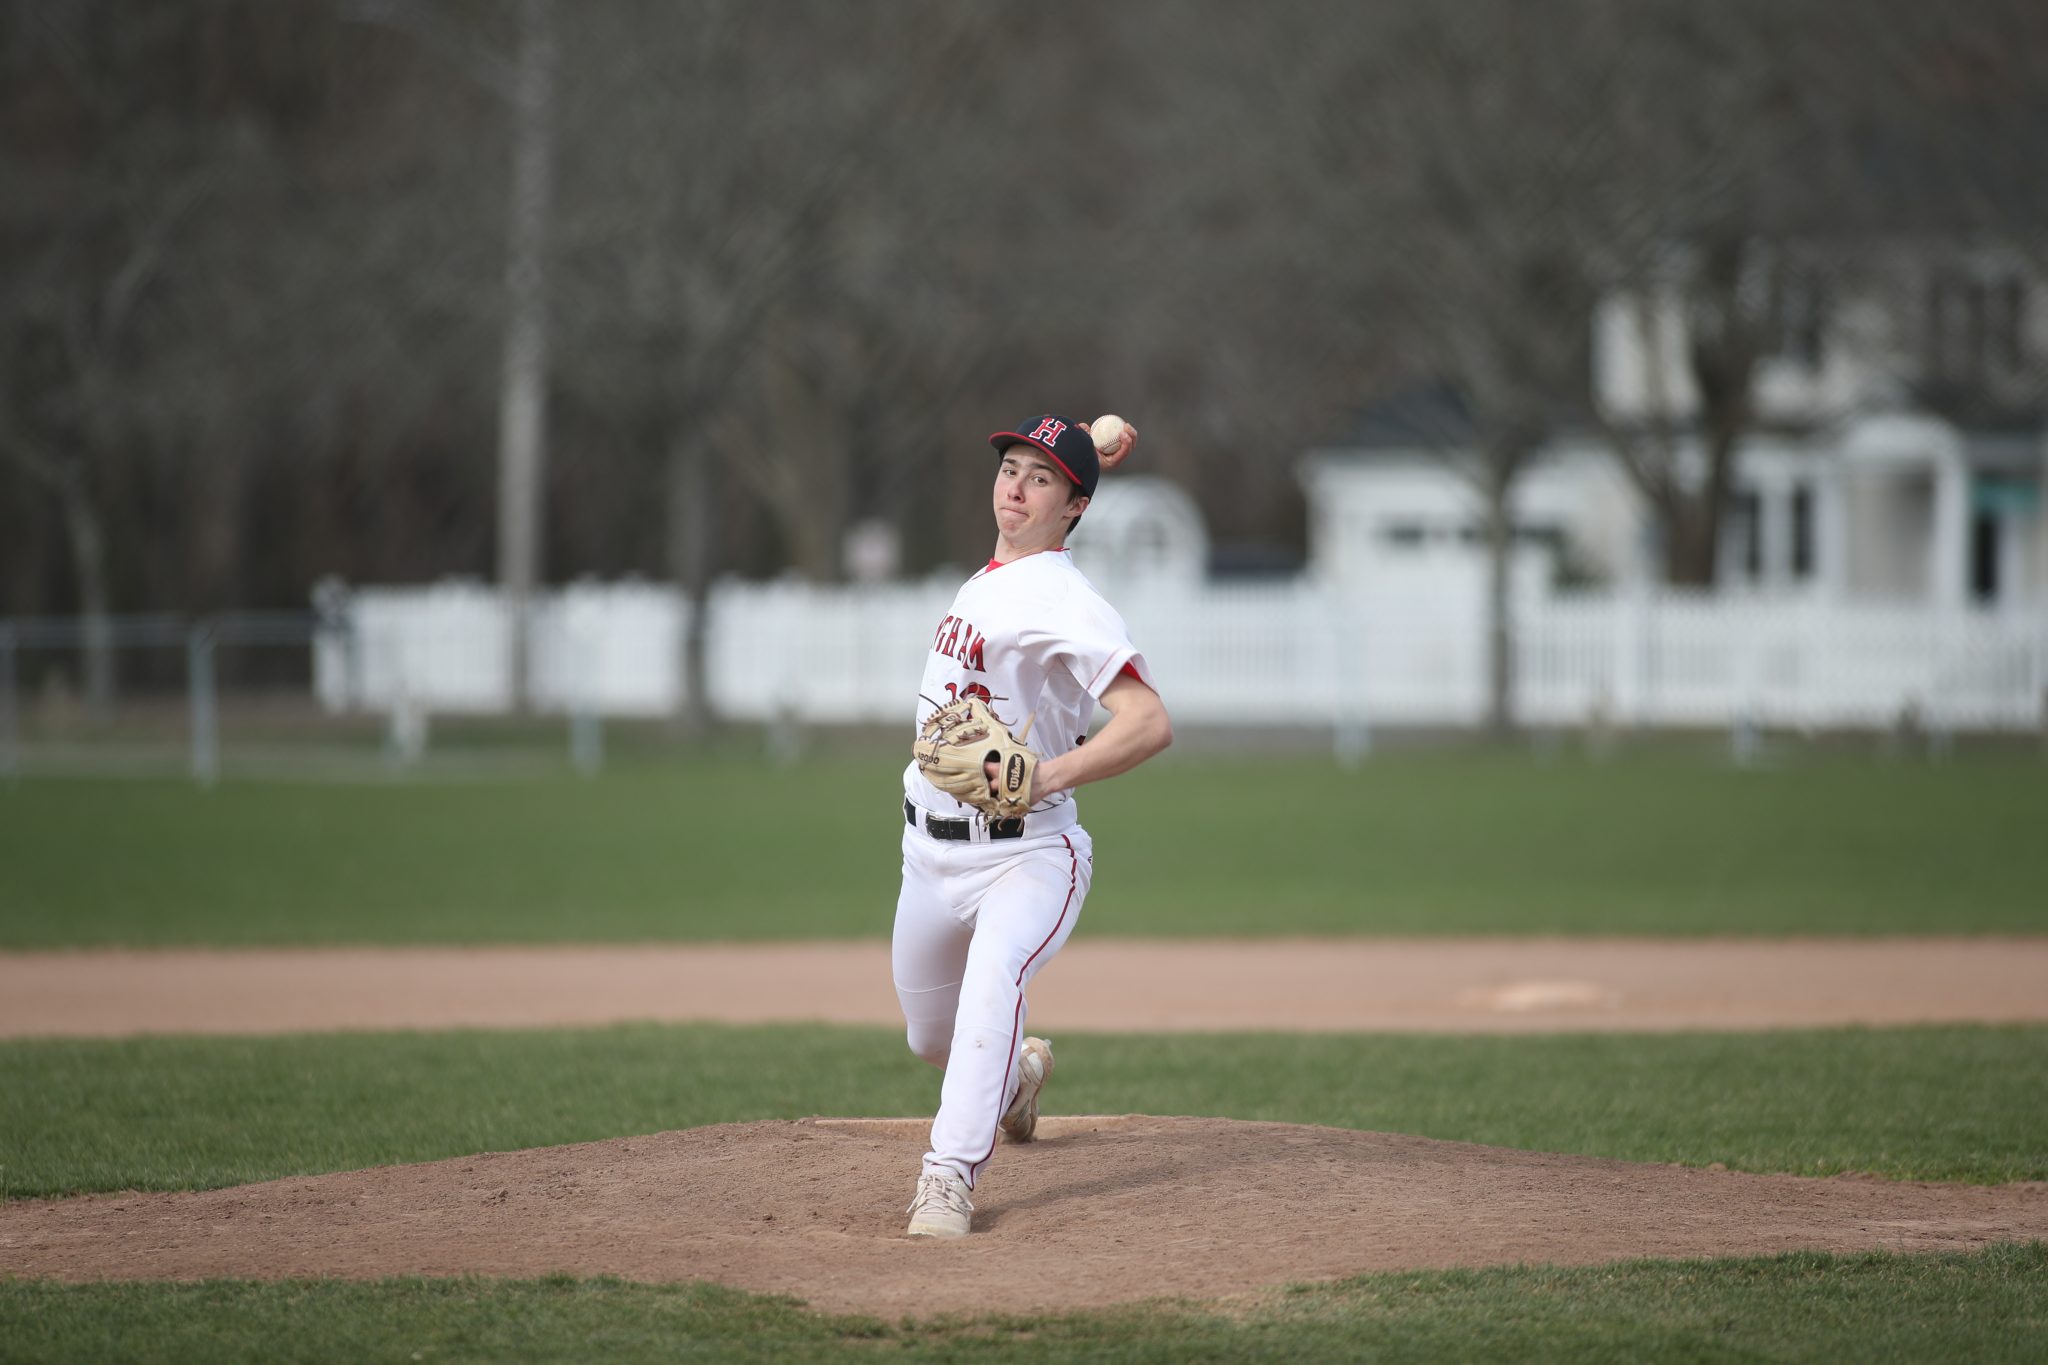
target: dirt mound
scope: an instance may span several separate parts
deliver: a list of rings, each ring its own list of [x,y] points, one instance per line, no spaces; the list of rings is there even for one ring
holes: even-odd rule
[[[1752,1175],[1517,1151],[1406,1136],[1282,1124],[1135,1116],[1043,1119],[1040,1142],[1002,1150],[976,1190],[976,1234],[956,1243],[911,1242],[900,1235],[927,1127],[924,1120],[814,1120],[746,1123],[188,1193],[112,1195],[0,1205],[0,1273],[73,1279],[329,1276],[611,1274],[643,1281],[707,1280],[806,1299],[818,1308],[881,1316],[1084,1307],[1162,1296],[1208,1299],[1373,1270],[1829,1250],[1933,1250],[2048,1237],[2048,1183],[1979,1187]]]

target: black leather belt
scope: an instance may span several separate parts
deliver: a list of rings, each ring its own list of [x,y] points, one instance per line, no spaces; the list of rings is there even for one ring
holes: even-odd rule
[[[954,841],[972,841],[974,821],[973,817],[943,817],[924,812],[924,829],[933,839]],[[1015,817],[1008,819],[987,821],[988,838],[992,840],[1021,838],[1024,831],[1024,817]],[[906,797],[903,806],[906,823],[915,828],[919,811],[910,799]]]

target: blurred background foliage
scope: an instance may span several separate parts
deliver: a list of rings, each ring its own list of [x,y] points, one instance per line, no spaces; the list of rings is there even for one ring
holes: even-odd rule
[[[300,606],[319,577],[394,583],[505,571],[501,475],[523,420],[541,446],[530,571],[540,582],[637,574],[696,587],[721,573],[836,578],[845,529],[878,518],[899,529],[908,571],[979,560],[988,536],[981,434],[1037,410],[1125,411],[1145,429],[1145,460],[1198,496],[1222,559],[1269,563],[1299,552],[1305,520],[1293,460],[1381,395],[1425,379],[1456,384],[1500,469],[1584,403],[1588,301],[1688,245],[1704,259],[1774,241],[1935,232],[2011,243],[2048,267],[2048,11],[2035,0],[1715,0],[1232,2],[610,0],[575,6],[542,0],[4,0],[0,30],[0,615]]]

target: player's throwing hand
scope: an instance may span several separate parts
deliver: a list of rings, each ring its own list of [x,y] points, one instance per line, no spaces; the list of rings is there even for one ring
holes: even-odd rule
[[[1137,429],[1117,415],[1105,414],[1090,423],[1086,422],[1079,424],[1089,432],[1097,451],[1097,460],[1101,471],[1113,471],[1129,457],[1137,441]]]

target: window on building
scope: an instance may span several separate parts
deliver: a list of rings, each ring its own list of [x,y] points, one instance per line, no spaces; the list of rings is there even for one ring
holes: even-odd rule
[[[1981,603],[1995,602],[1999,596],[2000,519],[1995,513],[1979,510],[1972,515],[1970,545],[1970,587],[1972,600]]]
[[[1926,366],[1929,376],[1935,378],[1955,378],[1964,373],[1964,353],[1967,347],[1962,286],[1951,277],[1938,273],[1929,278],[1926,306]]]
[[[2022,373],[2029,364],[2025,334],[2026,286],[2013,272],[1978,273],[1951,270],[1933,273],[1928,288],[1925,349],[1928,374],[1931,378],[1969,383]]]
[[[1816,569],[1815,540],[1815,501],[1811,484],[1799,483],[1792,490],[1790,502],[1790,575],[1796,582],[1812,579]]]
[[[1825,327],[1828,302],[1825,283],[1817,272],[1810,269],[1787,269],[1775,294],[1772,320],[1773,350],[1776,355],[1797,363],[1809,370],[1818,370],[1824,358]]]
[[[1992,359],[2005,373],[2018,374],[2025,368],[2027,361],[2024,333],[2026,293],[2023,283],[2016,275],[2008,275],[1997,284],[1997,305],[1992,310],[1993,331],[1990,337],[1993,349]]]
[[[1761,497],[1756,492],[1744,490],[1735,494],[1728,511],[1728,526],[1725,534],[1732,539],[1737,570],[1741,578],[1750,582],[1759,581],[1763,571],[1762,508]]]
[[[1410,550],[1420,549],[1426,540],[1426,528],[1419,523],[1407,522],[1386,523],[1381,529],[1380,536],[1384,543],[1393,547]]]

